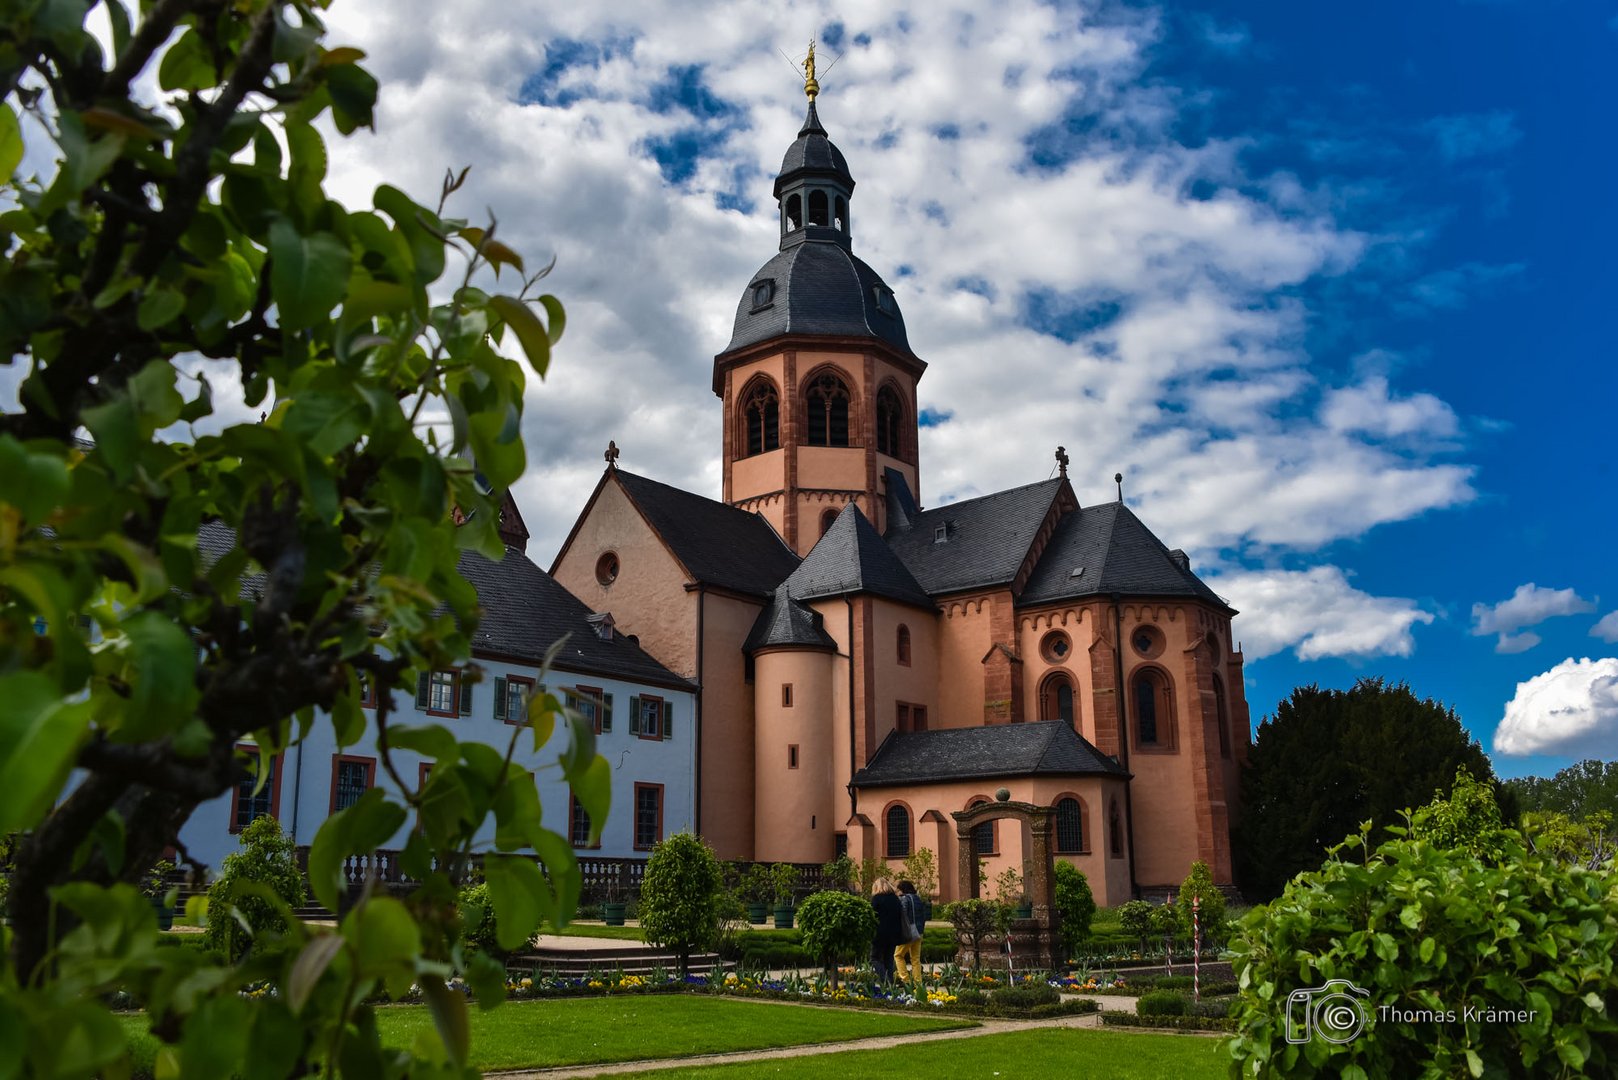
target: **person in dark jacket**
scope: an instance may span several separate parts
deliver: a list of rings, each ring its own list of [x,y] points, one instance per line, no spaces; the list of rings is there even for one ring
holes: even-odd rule
[[[871,962],[878,980],[883,983],[892,983],[894,976],[894,951],[903,941],[903,923],[899,899],[893,883],[885,880],[877,885],[871,901],[877,917],[877,927],[871,953]]]

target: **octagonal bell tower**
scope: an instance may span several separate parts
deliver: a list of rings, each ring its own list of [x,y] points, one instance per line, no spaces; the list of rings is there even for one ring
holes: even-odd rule
[[[916,389],[926,366],[910,349],[901,312],[892,291],[875,271],[851,252],[850,209],[855,182],[840,151],[829,139],[816,111],[813,48],[805,64],[808,111],[797,138],[788,149],[774,187],[780,231],[779,251],[748,281],[738,307],[731,341],[715,359],[713,390],[724,401],[723,496],[728,503],[763,514],[800,555],[808,552],[844,506],[853,501],[879,529],[885,529],[887,479],[890,469],[903,477],[913,496],[920,499]]]

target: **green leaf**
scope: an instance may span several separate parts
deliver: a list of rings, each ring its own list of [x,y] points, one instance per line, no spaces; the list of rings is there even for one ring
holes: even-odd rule
[[[550,360],[551,337],[545,326],[531,308],[524,301],[503,294],[490,297],[489,305],[515,332],[532,368],[543,378],[547,372]]]
[[[584,769],[567,777],[574,795],[589,816],[591,827],[590,843],[597,843],[607,819],[610,807],[611,768],[604,757],[596,755]]]
[[[1470,1048],[1466,1048],[1464,1052],[1468,1065],[1468,1069],[1472,1077],[1479,1077],[1483,1076],[1484,1070],[1484,1064],[1480,1056]]]
[[[305,237],[287,220],[279,219],[270,226],[269,247],[271,259],[271,293],[277,307],[281,327],[285,329],[306,328],[325,318],[343,299],[351,269],[349,248],[329,232],[316,232]]]
[[[218,76],[201,36],[196,30],[188,30],[164,52],[158,71],[158,83],[160,88],[167,91],[182,90],[202,90],[217,84]]]
[[[120,736],[129,739],[151,738],[170,732],[192,716],[198,694],[194,679],[196,649],[187,634],[159,611],[142,611],[125,618],[119,626],[127,640],[125,650],[128,680],[132,685],[132,691],[118,727]]]
[[[23,157],[24,145],[17,116],[8,103],[0,102],[0,180],[9,181]]]
[[[282,422],[282,430],[299,440],[318,456],[328,459],[355,442],[366,429],[369,412],[362,399],[350,393],[311,391],[295,397]]]
[[[0,710],[0,835],[33,827],[53,804],[90,729],[90,702],[68,700],[50,678],[39,672],[23,672],[0,677],[0,700],[6,704]]]
[[[407,991],[415,973],[415,962],[422,949],[420,929],[402,902],[385,896],[373,896],[345,919],[344,932],[354,946],[359,970],[365,975],[386,979],[390,994],[401,995]]]
[[[508,769],[494,801],[496,824],[495,845],[498,850],[510,851],[532,846],[532,837],[539,828],[541,819],[541,808],[533,776],[514,763]]]
[[[253,1011],[252,1027],[248,1040],[244,1080],[279,1080],[292,1074],[304,1048],[305,1031],[292,1012],[282,1003],[274,1001],[258,1001]]]
[[[128,389],[137,413],[142,418],[141,433],[146,436],[175,422],[185,404],[183,397],[176,388],[177,371],[168,360],[154,360],[145,365],[128,383]]]
[[[68,495],[71,484],[66,464],[60,458],[48,453],[32,453],[10,435],[0,436],[0,475],[9,478],[6,500],[16,506],[26,521],[33,525],[42,522]]]
[[[314,936],[302,949],[293,964],[286,982],[286,1001],[294,1014],[300,1012],[320,978],[346,943],[340,935],[326,933]]]
[[[551,889],[537,863],[527,857],[490,854],[484,860],[484,872],[496,918],[497,941],[502,949],[512,951],[525,944],[537,930],[543,917],[555,922],[555,901]]]
[[[1422,939],[1419,948],[1419,954],[1421,961],[1425,963],[1431,961],[1435,951],[1436,943],[1432,937],[1426,937]]]
[[[418,981],[435,1026],[450,1058],[457,1068],[464,1068],[470,1044],[470,1023],[464,998],[460,993],[450,990],[437,975],[422,975]]]
[[[142,301],[137,312],[137,323],[142,330],[151,331],[166,325],[180,314],[186,306],[186,297],[176,290],[161,287],[149,291]]]
[[[416,727],[389,727],[387,734],[390,747],[413,751],[436,760],[455,759],[459,753],[459,746],[453,734],[445,726],[433,724]]]
[[[405,822],[408,815],[403,807],[387,801],[381,788],[372,788],[364,793],[355,805],[332,815],[321,825],[312,844],[308,859],[308,876],[311,887],[322,904],[330,910],[338,911],[343,861],[348,854],[371,851],[383,845]]]
[[[549,340],[553,346],[561,339],[566,324],[565,313],[562,303],[555,296],[548,294],[539,296],[539,303],[545,308],[547,315]]]

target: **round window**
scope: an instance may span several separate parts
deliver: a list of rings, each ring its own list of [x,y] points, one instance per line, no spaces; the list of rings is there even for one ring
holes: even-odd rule
[[[1072,651],[1072,642],[1066,633],[1062,631],[1053,631],[1046,635],[1041,644],[1041,653],[1047,662],[1055,664],[1061,663],[1068,659]]]
[[[608,551],[600,556],[596,565],[596,578],[601,586],[610,586],[616,579],[620,570],[619,559],[615,552]]]
[[[1144,657],[1151,658],[1159,654],[1163,647],[1163,639],[1161,633],[1155,628],[1142,626],[1133,631],[1130,639],[1133,647],[1137,653]]]

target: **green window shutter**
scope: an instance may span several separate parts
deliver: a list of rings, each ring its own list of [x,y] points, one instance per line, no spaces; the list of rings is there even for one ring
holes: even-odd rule
[[[662,704],[662,738],[668,741],[672,736],[672,728],[673,706],[672,701],[666,700]]]
[[[613,697],[612,693],[603,693],[600,709],[600,732],[605,733],[611,732],[612,727]]]
[[[641,717],[640,698],[632,695],[629,700],[630,718],[630,734],[635,735],[641,734]]]
[[[459,715],[464,716],[470,715],[472,707],[472,685],[463,672],[458,678],[460,694],[459,707]]]
[[[497,677],[494,682],[494,692],[495,696],[494,709],[495,720],[507,720],[507,700],[508,696],[507,681],[504,677]]]
[[[424,671],[418,677],[415,707],[419,712],[427,709],[429,703],[430,687],[430,673]]]

